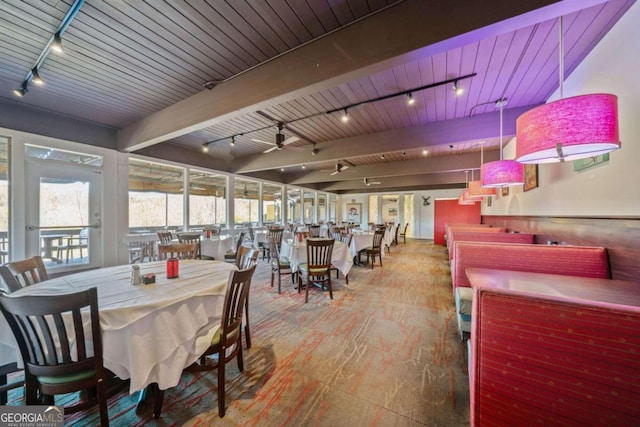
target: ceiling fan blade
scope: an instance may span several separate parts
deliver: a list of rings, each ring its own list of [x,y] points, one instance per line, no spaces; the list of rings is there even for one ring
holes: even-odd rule
[[[332,176],[337,174],[341,172],[337,170],[333,172],[330,174]]]
[[[300,139],[296,136],[291,136],[283,141],[282,144],[285,146],[294,142],[298,141]]]
[[[343,171],[349,168],[349,167],[348,165],[344,165],[343,167],[342,165],[341,171]]]
[[[274,143],[261,140],[257,139],[251,139],[251,141],[261,143],[270,145],[275,146],[276,144]]]
[[[274,145],[274,146],[262,152],[265,153],[269,153],[278,149],[278,147]]]

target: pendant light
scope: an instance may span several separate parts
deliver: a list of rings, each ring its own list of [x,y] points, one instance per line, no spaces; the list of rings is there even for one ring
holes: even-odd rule
[[[463,205],[471,205],[475,204],[476,201],[481,201],[483,197],[475,197],[475,198],[470,196],[468,186],[469,186],[468,175],[469,171],[465,171],[465,189],[459,197],[458,200],[458,204]]]
[[[481,186],[493,188],[497,187],[521,185],[524,184],[524,169],[522,164],[512,160],[503,160],[503,110],[507,103],[506,99],[501,99],[496,102],[496,106],[500,111],[500,160],[486,163],[481,166]]]
[[[469,195],[472,197],[479,197],[481,201],[482,197],[490,197],[496,195],[496,188],[486,188],[481,185],[481,180],[477,180],[477,181],[473,179],[473,170],[472,172],[472,181],[470,181],[468,186],[469,190]],[[480,143],[481,147],[481,170],[483,166],[483,151],[484,141]]]
[[[559,44],[559,100],[535,108],[521,115],[516,121],[516,158],[518,162],[531,164],[561,162],[600,155],[620,148],[618,124],[617,96],[609,94],[593,94],[563,98],[564,58],[562,16],[559,20],[560,39]]]

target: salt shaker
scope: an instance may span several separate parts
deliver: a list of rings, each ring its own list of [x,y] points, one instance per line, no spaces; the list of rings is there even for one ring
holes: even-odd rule
[[[142,282],[140,267],[137,265],[132,265],[131,274],[131,284],[134,285],[140,285]]]

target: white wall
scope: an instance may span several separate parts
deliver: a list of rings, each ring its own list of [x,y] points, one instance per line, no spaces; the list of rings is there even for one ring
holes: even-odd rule
[[[490,207],[483,205],[483,215],[568,215],[591,216],[640,216],[640,80],[638,72],[640,68],[640,3],[635,3],[590,54],[564,82],[564,97],[595,93],[609,93],[618,95],[619,120],[621,148],[611,153],[609,162],[575,173],[572,162],[539,165],[539,187],[525,193],[519,188],[511,187],[509,196],[496,198]],[[506,146],[504,157],[508,159],[515,157],[515,140]],[[559,99],[559,93],[555,93],[548,101]]]

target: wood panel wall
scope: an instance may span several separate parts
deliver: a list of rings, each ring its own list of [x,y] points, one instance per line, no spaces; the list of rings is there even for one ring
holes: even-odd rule
[[[535,233],[535,243],[545,244],[550,241],[572,245],[587,246],[601,246],[607,248],[610,262],[613,279],[630,280],[640,282],[640,217],[611,218],[593,217],[548,217],[526,216],[483,216],[482,222],[496,226],[506,227],[508,231]]]

